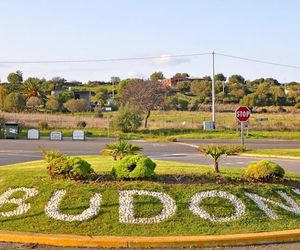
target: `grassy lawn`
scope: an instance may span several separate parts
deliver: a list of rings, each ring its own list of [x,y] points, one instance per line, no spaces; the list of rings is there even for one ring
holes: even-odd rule
[[[245,154],[252,154],[265,155],[282,156],[300,157],[300,148],[298,149],[264,149],[250,150],[244,153]]]
[[[273,221],[263,213],[243,192],[248,191],[282,202],[275,190],[285,191],[300,204],[300,197],[291,192],[291,185],[300,187],[300,175],[290,174],[286,177],[294,180],[281,183],[258,184],[241,181],[242,170],[238,169],[221,168],[221,176],[215,176],[211,171],[211,167],[191,164],[161,161],[156,161],[158,165],[156,170],[157,176],[151,181],[116,181],[106,180],[85,183],[55,179],[50,179],[47,175],[44,161],[36,161],[0,167],[0,194],[12,187],[35,187],[39,192],[38,196],[31,198],[27,201],[31,204],[31,209],[24,215],[9,217],[0,217],[0,230],[5,230],[50,233],[68,233],[86,235],[142,235],[146,236],[167,235],[196,235],[219,234],[252,232],[291,229],[300,227],[299,216],[276,207],[270,206],[280,217]],[[118,190],[139,189],[165,192],[175,199],[177,206],[177,212],[173,217],[161,223],[140,225],[122,224],[118,221],[119,211]],[[239,197],[246,204],[246,214],[240,219],[232,222],[214,223],[200,218],[190,212],[188,208],[189,199],[197,192],[211,190],[227,191]],[[68,192],[60,206],[62,212],[72,214],[78,214],[88,207],[90,195],[94,192],[99,192],[103,196],[100,212],[96,217],[88,221],[80,222],[62,222],[47,217],[43,211],[53,192],[58,189],[64,189]],[[135,197],[134,202],[135,207],[134,212],[137,216],[152,216],[161,211],[161,204],[155,199],[147,197]],[[216,216],[226,216],[232,212],[232,205],[222,199],[208,198],[201,203],[202,207]],[[109,173],[114,163],[110,157],[98,156],[84,156],[83,158],[90,162],[95,170],[103,175]],[[9,211],[13,208],[11,204],[1,207],[0,212]]]

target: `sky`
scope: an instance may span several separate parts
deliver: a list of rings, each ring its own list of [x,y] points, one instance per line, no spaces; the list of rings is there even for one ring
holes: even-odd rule
[[[178,72],[186,72],[195,77],[212,74],[212,55],[189,57],[164,58],[165,55],[171,55],[215,52],[285,64],[300,66],[300,1],[294,0],[153,0],[0,0],[0,62],[16,61],[75,60],[141,57],[159,57],[155,59],[136,61],[48,64],[34,64],[0,63],[0,79],[5,82],[8,73],[21,70],[25,78],[32,76],[50,78],[57,76],[63,77],[70,81],[75,80],[86,82],[90,80],[109,80],[111,76],[118,76],[122,79],[130,77],[146,78],[155,71],[162,71],[167,78]],[[273,77],[281,82],[300,81],[300,69],[288,68],[243,61],[216,55],[215,60],[216,73],[222,73],[226,76],[239,73],[249,80],[264,77]]]

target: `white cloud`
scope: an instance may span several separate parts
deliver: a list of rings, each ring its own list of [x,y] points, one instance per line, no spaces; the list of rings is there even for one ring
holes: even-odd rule
[[[132,71],[130,73],[129,71],[126,75],[127,78],[133,78],[146,79],[146,76],[144,74]]]
[[[186,57],[170,57],[170,55],[165,55],[167,54],[163,55],[162,55],[158,58],[154,59],[153,63],[156,65],[176,65],[178,64],[190,62],[190,59]]]

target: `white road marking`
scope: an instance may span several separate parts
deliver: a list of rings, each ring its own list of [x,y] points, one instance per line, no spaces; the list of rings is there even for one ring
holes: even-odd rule
[[[175,144],[179,144],[187,146],[194,148],[199,148],[199,146],[192,144],[180,142],[176,142]]]

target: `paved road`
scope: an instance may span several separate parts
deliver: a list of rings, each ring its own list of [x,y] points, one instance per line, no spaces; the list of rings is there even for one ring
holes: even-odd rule
[[[42,147],[49,149],[58,149],[69,155],[93,155],[98,154],[108,143],[113,141],[113,139],[96,139],[84,141],[79,141],[75,142],[67,139],[63,141],[51,141],[43,139],[45,140],[32,141],[24,140],[0,140],[0,166],[10,164],[27,161],[38,160],[42,158],[38,148]],[[133,141],[144,148],[144,154],[155,159],[203,164],[211,164],[211,160],[203,155],[199,154],[196,149],[196,145],[201,145],[211,143],[225,143],[224,141],[216,140],[186,140],[176,143],[158,143],[138,141]],[[247,142],[247,147],[252,148],[300,148],[300,141],[287,141],[257,140],[255,141]],[[221,165],[231,167],[244,167],[250,162],[262,159],[258,157],[232,156],[221,159]],[[287,171],[300,172],[300,164],[299,160],[269,158],[283,166]],[[234,144],[234,141],[226,141],[226,143]]]
[[[174,250],[178,249],[185,250],[197,249],[206,250],[296,250],[300,249],[300,243],[298,242],[293,242],[291,243],[266,244],[260,245],[239,246],[231,247],[230,246],[224,247],[191,247],[169,248],[161,248],[164,249],[169,249]],[[0,243],[0,249],[3,250],[11,249],[16,250],[27,250],[31,249],[40,250],[51,250],[49,249],[56,250],[106,250],[107,248],[92,248],[62,247],[58,247],[30,244],[6,243]],[[128,250],[135,250],[138,248],[125,248]],[[112,249],[118,249],[116,248],[109,248]]]
[[[246,138],[245,145],[246,147],[250,149],[266,149],[287,148],[300,148],[300,140],[279,140],[265,139],[255,140],[251,139],[247,140]],[[228,144],[230,145],[235,144],[239,144],[241,140],[227,140],[207,139],[181,139],[180,142],[190,144],[199,145],[213,144],[211,143],[220,144]]]
[[[164,248],[162,249],[167,249],[194,250],[198,249],[205,250],[298,250],[300,249],[300,245],[299,241],[294,243],[271,244],[257,245],[244,246],[228,247],[205,247],[201,248],[195,247],[181,248]],[[100,248],[82,248],[60,247],[56,247],[40,245],[32,244],[25,244],[5,243],[0,243],[0,250],[5,250],[9,249],[14,250],[28,250],[32,249],[39,250],[90,250],[104,250],[106,249]],[[135,250],[138,248],[127,248],[125,249],[131,250]]]

